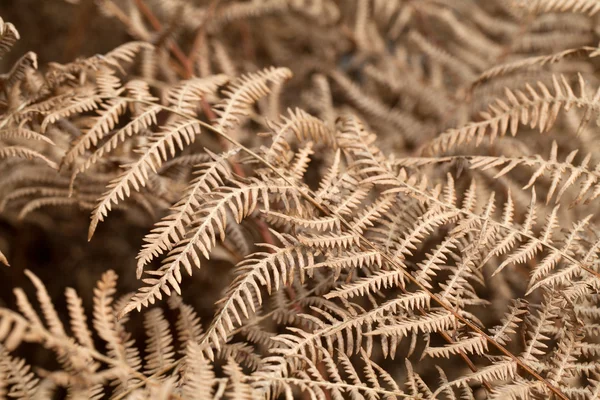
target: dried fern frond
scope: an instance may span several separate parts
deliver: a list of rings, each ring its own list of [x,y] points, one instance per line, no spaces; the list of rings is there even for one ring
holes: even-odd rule
[[[67,370],[51,372],[50,376],[56,385],[68,388],[70,392],[82,392],[99,394],[112,392],[116,396],[122,396],[146,385],[145,390],[151,390],[155,382],[166,382],[167,377],[156,378],[177,364],[169,324],[160,309],[153,309],[147,313],[145,323],[148,338],[147,355],[142,374],[142,362],[138,351],[122,323],[117,321],[113,307],[117,275],[112,270],[105,273],[94,290],[94,331],[106,344],[106,355],[96,349],[78,296],[73,289],[67,289],[66,296],[74,339],[68,336],[42,283],[34,274],[25,271],[36,287],[37,295],[47,327],[43,323],[22,290],[15,289],[22,316],[4,309],[0,309],[0,325],[2,329],[0,339],[4,343],[1,348],[0,375],[5,388],[10,388],[8,392],[12,397],[25,398],[44,393],[39,378],[25,361],[11,357],[8,353],[21,341],[36,343],[57,352]],[[184,374],[172,374],[180,380],[184,393],[199,387],[210,388],[216,384],[212,365],[206,360],[202,363],[203,355],[192,336],[181,336],[184,340],[181,344],[185,351],[179,354],[188,355]],[[174,386],[166,390],[174,395],[179,390]],[[180,304],[181,313],[187,312],[186,305]],[[107,366],[102,372],[98,370],[101,365]],[[76,373],[76,377],[70,378],[69,373]],[[117,388],[109,389],[116,384]]]
[[[9,51],[16,41],[20,39],[20,35],[14,25],[9,22],[6,22],[0,18],[0,59]]]
[[[165,251],[171,250],[173,244],[181,241],[185,236],[194,215],[200,207],[204,196],[208,195],[211,191],[223,185],[225,180],[231,178],[231,172],[227,163],[228,158],[237,153],[239,149],[235,149],[222,154],[216,155],[209,152],[212,161],[198,165],[195,172],[197,176],[186,189],[184,197],[176,204],[172,208],[173,213],[163,218],[145,238],[146,243],[138,255],[138,262],[137,277],[141,277],[144,265]]]
[[[42,154],[36,151],[26,147],[20,146],[10,146],[0,147],[0,160],[9,157],[14,157],[26,159],[31,160],[38,159],[44,162],[49,166],[54,169],[58,169],[58,165],[53,161],[48,158]]]
[[[4,74],[0,74],[0,87],[4,88],[4,90],[8,90],[17,83],[23,80],[27,72],[31,69],[36,70],[38,66],[37,61],[37,56],[34,52],[29,52],[24,55],[15,63],[10,71]]]
[[[532,12],[538,13],[561,12],[575,12],[584,13],[591,16],[600,11],[600,6],[596,1],[592,0],[538,0],[522,5]]]
[[[259,72],[243,76],[232,82],[229,88],[224,92],[227,97],[222,103],[216,105],[215,113],[219,116],[215,124],[215,129],[220,132],[228,132],[235,128],[239,123],[240,117],[247,115],[248,109],[260,98],[267,95],[270,91],[269,85],[279,84],[291,78],[291,71],[286,68],[271,68]]]
[[[142,279],[149,286],[142,288],[120,314],[122,316],[135,309],[140,309],[154,303],[156,299],[161,299],[163,291],[169,296],[171,292],[169,285],[180,294],[181,268],[183,266],[188,274],[192,275],[192,266],[200,267],[200,256],[210,259],[210,252],[216,244],[217,235],[224,241],[228,216],[227,211],[231,211],[236,223],[239,223],[254,211],[260,199],[264,209],[269,210],[269,194],[275,194],[287,195],[297,189],[285,183],[265,182],[255,180],[247,184],[240,182],[233,182],[233,187],[220,187],[211,194],[211,198],[196,213],[196,217],[188,234],[167,255],[161,268],[157,271],[145,271],[153,277]],[[295,195],[295,205],[300,205],[299,195]]]
[[[327,393],[331,393],[334,398],[358,398],[362,397],[385,398],[402,398],[408,396],[399,387],[386,371],[370,359],[369,355],[364,352],[360,355],[362,368],[357,370],[354,363],[343,353],[338,352],[333,355],[323,348],[318,348],[318,352],[323,355],[322,368],[310,358],[305,356],[290,360],[290,363],[298,363],[303,365],[303,369],[293,369],[289,372],[285,371],[281,376],[273,376],[270,370],[260,371],[252,376],[255,385],[267,396],[271,396],[280,392],[291,393],[293,387],[300,387],[309,395],[316,398],[323,396]],[[363,370],[366,375],[365,379],[361,379]]]
[[[528,190],[540,181],[547,180],[548,191],[546,197],[546,205],[554,198],[554,203],[558,204],[566,193],[572,192],[574,199],[571,203],[570,207],[583,203],[588,203],[596,199],[600,194],[600,189],[596,183],[599,179],[598,174],[599,168],[590,166],[591,154],[587,155],[581,160],[579,166],[572,161],[577,157],[578,151],[576,150],[568,154],[563,162],[558,161],[558,148],[557,143],[553,142],[549,157],[546,159],[539,155],[514,157],[497,156],[452,156],[435,158],[427,157],[419,157],[396,160],[396,165],[406,167],[420,167],[442,163],[448,163],[466,161],[469,168],[474,170],[489,171],[494,180],[512,173],[520,167],[527,167],[533,171],[528,177],[527,182],[521,189]],[[579,181],[579,188],[575,187]]]
[[[195,136],[201,132],[199,124],[195,121],[187,121],[183,120],[172,123],[162,128],[162,131],[152,136],[149,140],[149,145],[138,150],[142,155],[138,160],[130,165],[126,166],[127,170],[109,184],[109,190],[104,194],[93,212],[88,235],[88,240],[92,237],[98,223],[106,217],[112,206],[130,195],[132,187],[136,191],[145,186],[150,173],[155,172],[169,156],[173,157],[177,149],[181,150],[195,140]]]
[[[45,15],[40,31],[54,39],[44,48],[5,61],[0,79],[0,246],[11,259],[7,285],[29,279],[33,285],[14,289],[16,300],[0,299],[0,396],[31,398],[279,398],[397,398],[448,399],[595,398],[600,390],[597,366],[600,355],[600,241],[597,217],[600,180],[597,135],[592,122],[600,95],[596,58],[596,5],[586,1],[536,1],[470,0],[413,2],[370,0],[233,0],[226,2],[169,0],[99,1],[79,5],[73,28],[54,36],[53,25],[66,26],[61,10]],[[0,19],[0,57],[19,39],[16,28]],[[87,224],[82,210],[91,212],[88,243],[79,239]],[[109,39],[96,43],[95,30],[110,29]],[[135,268],[141,288],[121,296],[121,290],[138,287],[129,268]],[[27,28],[28,45],[38,43],[36,30]],[[32,272],[18,272],[24,262]],[[58,54],[64,61],[47,63]]]
[[[521,69],[537,66],[541,67],[548,64],[553,64],[567,58],[580,56],[581,55],[591,55],[597,49],[593,47],[583,47],[581,48],[570,49],[554,54],[527,58],[513,62],[497,66],[494,67],[482,73],[472,84],[474,86],[484,83],[489,80],[499,76],[515,72]]]
[[[224,298],[219,299],[217,313],[211,324],[199,340],[201,346],[213,345],[218,351],[222,342],[226,342],[234,325],[242,325],[242,319],[248,319],[252,313],[256,312],[255,303],[262,305],[262,298],[260,286],[265,286],[268,294],[280,290],[280,285],[288,285],[294,276],[294,268],[299,267],[301,272],[303,268],[310,268],[313,264],[312,257],[303,255],[301,246],[294,242],[292,238],[277,235],[284,247],[277,247],[265,244],[264,246],[270,253],[264,252],[256,253],[242,262],[238,264],[235,278],[231,284]]]
[[[600,92],[598,91],[590,97],[586,92],[586,85],[581,74],[578,79],[580,94],[576,95],[565,77],[553,76],[552,83],[553,94],[544,83],[538,82],[538,90],[528,84],[525,90],[512,91],[506,88],[506,101],[498,99],[489,107],[489,111],[480,113],[485,120],[478,122],[473,122],[459,129],[452,129],[443,133],[426,146],[424,152],[430,154],[444,152],[456,146],[469,143],[474,141],[477,146],[487,137],[492,144],[497,137],[501,137],[507,134],[516,135],[520,124],[527,125],[532,129],[537,128],[541,133],[545,133],[552,128],[559,113],[563,108],[566,112],[573,107],[582,108],[589,112],[595,109],[594,103]]]

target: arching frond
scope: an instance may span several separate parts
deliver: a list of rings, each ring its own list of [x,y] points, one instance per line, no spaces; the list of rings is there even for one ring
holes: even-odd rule
[[[239,124],[239,118],[247,114],[249,108],[262,97],[267,95],[270,91],[269,85],[280,83],[291,78],[292,75],[290,70],[286,68],[270,68],[259,72],[250,74],[243,76],[232,82],[230,86],[225,92],[227,97],[225,101],[217,105],[215,112],[218,116],[215,126],[216,130],[223,132],[227,132],[231,130]]]
[[[220,86],[224,85],[230,79],[225,75],[214,75],[207,78],[191,79],[183,82],[168,91],[167,96],[167,101],[177,110],[184,113],[192,115],[196,115],[196,110],[201,100],[206,98],[207,95],[214,94]]]
[[[164,127],[160,132],[150,138],[148,147],[139,149],[142,154],[137,161],[127,166],[127,170],[109,184],[108,190],[101,198],[93,212],[89,230],[88,239],[92,237],[99,222],[104,220],[113,205],[130,196],[131,189],[138,191],[145,186],[151,172],[155,172],[169,156],[173,157],[177,149],[181,150],[195,140],[195,136],[200,133],[200,125],[195,121],[183,121],[176,122]]]
[[[532,12],[539,13],[562,12],[575,12],[584,13],[589,15],[593,15],[600,11],[600,6],[596,1],[592,0],[536,0],[529,3],[520,3]]]
[[[5,22],[4,20],[0,19],[0,58],[2,58],[20,38],[19,32],[17,30],[14,25],[9,22]]]
[[[201,205],[204,197],[214,189],[223,185],[225,180],[231,177],[231,172],[228,165],[228,159],[239,151],[235,149],[219,155],[209,153],[213,161],[198,165],[196,172],[197,176],[190,184],[185,192],[185,196],[176,204],[172,208],[173,213],[168,215],[155,225],[154,229],[145,238],[146,243],[138,255],[138,264],[137,277],[141,277],[143,267],[150,261],[165,251],[171,250],[173,244],[183,239],[195,213]]]
[[[280,285],[288,285],[294,276],[294,268],[310,268],[314,262],[311,256],[305,256],[301,247],[288,236],[277,235],[284,246],[280,248],[269,245],[264,245],[270,252],[261,252],[255,254],[238,264],[236,274],[237,274],[224,298],[218,302],[218,311],[210,326],[199,341],[200,345],[208,344],[213,345],[216,349],[220,349],[220,343],[226,341],[231,331],[235,325],[242,325],[242,318],[248,318],[257,311],[255,304],[262,305],[261,286],[265,287],[269,294],[280,289]]]
[[[216,244],[217,235],[224,241],[227,222],[227,212],[231,211],[237,223],[252,213],[260,200],[265,209],[269,210],[269,193],[284,194],[295,191],[295,187],[285,184],[261,182],[253,182],[248,185],[238,182],[235,187],[221,187],[220,191],[212,193],[211,200],[204,203],[202,208],[197,211],[193,226],[184,240],[180,241],[167,255],[162,267],[157,271],[146,271],[153,277],[142,280],[150,286],[142,288],[125,308],[120,313],[121,317],[134,309],[140,309],[154,303],[156,299],[161,299],[163,290],[168,296],[171,292],[169,285],[180,294],[181,268],[183,266],[188,274],[192,275],[192,266],[200,267],[200,256],[210,258],[210,252]],[[297,197],[295,203],[299,204]]]
[[[586,92],[586,86],[583,77],[579,77],[580,94],[575,94],[570,84],[564,76],[553,76],[552,81],[553,94],[548,87],[541,82],[537,82],[537,89],[527,83],[525,90],[513,91],[509,89],[505,90],[506,101],[498,98],[490,107],[488,111],[482,113],[483,121],[470,123],[459,129],[452,129],[443,133],[431,142],[424,152],[434,154],[446,151],[459,145],[466,144],[474,141],[477,146],[487,137],[491,143],[499,136],[503,136],[510,132],[514,137],[520,124],[527,125],[531,128],[536,128],[542,133],[547,132],[554,124],[559,112],[563,109],[567,111],[573,107],[594,110],[596,98],[600,95],[600,90],[590,97]]]

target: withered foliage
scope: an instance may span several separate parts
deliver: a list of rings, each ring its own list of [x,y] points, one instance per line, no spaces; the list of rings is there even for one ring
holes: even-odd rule
[[[599,3],[595,0],[197,0],[43,0],[55,2],[77,14],[67,37],[68,51],[86,53],[86,41],[103,41],[86,33],[86,20],[115,25],[128,40],[110,51],[61,63],[39,59],[34,51],[13,55],[0,77],[0,211],[3,223],[0,259],[12,282],[15,300],[0,307],[0,398],[229,399],[600,399],[600,149]],[[34,34],[0,18],[0,57],[6,57],[18,40]],[[28,256],[6,233],[34,226],[42,239],[31,244]],[[79,290],[64,287],[65,278],[77,270]],[[124,278],[135,291],[120,290],[118,275]],[[87,228],[89,245],[71,238],[84,237]]]

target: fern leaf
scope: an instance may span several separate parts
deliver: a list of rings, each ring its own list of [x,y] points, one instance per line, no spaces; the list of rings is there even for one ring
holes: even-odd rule
[[[113,359],[117,360],[121,363],[129,366],[135,370],[139,369],[141,362],[136,348],[132,346],[132,342],[127,337],[124,333],[120,324],[117,320],[113,307],[113,296],[116,291],[116,285],[117,275],[111,270],[105,272],[94,290],[94,300],[93,325],[100,338],[106,342],[108,353]]]
[[[274,162],[277,160],[286,158],[286,154],[289,148],[290,132],[299,141],[311,140],[329,145],[335,143],[335,137],[321,120],[312,116],[300,109],[288,109],[289,116],[282,116],[282,122],[270,123],[269,126],[273,132],[271,145],[267,149],[263,149],[265,159],[270,162]]]
[[[142,41],[133,41],[121,45],[112,50],[104,55],[105,60],[128,63],[133,61],[136,55],[143,50],[152,50],[155,48],[151,43]]]
[[[300,235],[299,238],[301,243],[309,247],[313,247],[323,249],[333,249],[337,248],[346,249],[359,245],[360,239],[357,233],[349,232],[347,233],[338,233],[319,235],[315,234],[309,235]]]
[[[437,357],[450,358],[450,354],[457,354],[461,353],[482,355],[486,353],[488,348],[486,338],[476,334],[471,337],[464,339],[460,339],[454,343],[441,347],[427,347],[422,355],[436,358]]]
[[[79,97],[76,95],[68,100],[57,109],[47,115],[42,122],[40,131],[45,132],[49,125],[53,124],[59,120],[76,114],[80,114],[97,109],[103,101],[103,97],[98,95],[87,97]]]
[[[494,272],[495,275],[500,272],[506,266],[513,263],[523,263],[533,258],[543,247],[542,242],[548,245],[552,245],[551,236],[557,226],[557,216],[558,206],[553,209],[546,222],[544,229],[540,238],[532,238],[526,243],[521,246],[518,250],[514,251],[498,266]]]
[[[17,83],[22,81],[28,71],[32,69],[36,71],[38,66],[37,61],[37,55],[32,52],[28,52],[20,58],[13,66],[9,72],[5,74],[0,74],[0,83],[5,90],[7,90]]]
[[[350,252],[346,255],[338,257],[328,257],[325,261],[317,263],[309,267],[305,265],[305,268],[324,268],[322,267],[338,269],[362,268],[382,265],[381,253],[377,251],[368,251],[355,253]]]
[[[280,83],[291,78],[292,75],[290,70],[286,68],[269,68],[256,73],[252,73],[241,77],[233,81],[229,89],[225,92],[227,99],[216,106],[217,110],[214,112],[219,116],[215,124],[215,129],[220,132],[226,132],[230,131],[239,124],[239,118],[247,114],[248,109],[257,101],[262,97],[266,96],[270,91],[268,84],[275,84]]]
[[[55,309],[51,299],[45,287],[39,278],[30,271],[26,269],[25,273],[27,276],[33,283],[36,288],[37,297],[41,307],[42,311],[47,322],[51,333],[57,336],[62,337],[66,336],[66,334],[62,323]]]
[[[202,332],[202,327],[200,323],[200,319],[197,315],[193,307],[184,303],[178,295],[172,295],[169,300],[169,307],[172,309],[178,309],[179,313],[176,326],[178,337],[180,343],[189,345],[193,343],[197,343],[200,339]]]
[[[2,341],[5,348],[9,351],[16,349],[22,341],[26,339],[27,333],[29,326],[28,321],[19,314],[6,309],[0,309],[0,341]]]
[[[431,131],[430,127],[422,123],[409,114],[397,109],[392,109],[382,103],[376,98],[363,93],[361,89],[342,73],[336,71],[332,71],[329,76],[341,87],[352,102],[362,111],[376,118],[385,121],[402,130],[402,133],[410,139],[415,140],[413,132],[420,132],[425,135],[429,135]]]
[[[126,307],[120,312],[120,316],[154,303],[156,298],[162,299],[161,290],[170,295],[171,291],[167,283],[179,294],[181,278],[181,267],[184,267],[188,274],[192,275],[192,266],[200,267],[200,254],[209,259],[211,249],[216,245],[217,233],[224,241],[227,222],[227,210],[231,211],[236,222],[240,223],[242,219],[252,213],[257,206],[258,200],[262,197],[263,206],[268,209],[269,202],[268,197],[269,193],[278,193],[282,194],[296,190],[293,186],[271,182],[254,182],[249,185],[238,183],[236,188],[224,187],[218,192],[213,192],[213,199],[205,203],[202,209],[197,212],[197,219],[193,222],[194,227],[189,233],[187,238],[179,242],[177,247],[173,248],[168,254],[161,268],[155,272],[146,272],[156,277],[144,279],[145,283],[151,285],[141,289]]]
[[[553,249],[534,270],[531,275],[529,292],[542,285],[548,284],[554,280],[545,280],[543,284],[542,282],[533,283],[539,281],[544,277],[546,277],[556,266],[561,259],[563,254],[572,254],[573,248],[579,239],[579,236],[591,219],[591,216],[588,217],[574,224],[568,235],[564,240],[561,248]],[[587,257],[582,260],[586,261]]]
[[[517,372],[517,366],[512,360],[504,359],[484,368],[482,368],[477,371],[467,375],[466,377],[455,380],[448,383],[448,386],[453,386],[457,387],[469,381],[475,381],[479,382],[488,381],[497,381],[495,380],[503,381],[514,378]],[[443,387],[435,391],[434,396],[442,391]]]
[[[227,163],[228,158],[237,153],[237,148],[219,155],[207,151],[213,161],[198,165],[196,172],[197,176],[187,188],[184,195],[172,208],[173,213],[163,218],[144,239],[145,243],[138,254],[137,277],[140,278],[144,267],[153,259],[165,251],[170,251],[174,243],[181,241],[185,236],[186,226],[190,224],[193,215],[201,205],[204,196],[214,189],[224,184],[225,179],[231,178],[231,172]]]
[[[204,356],[202,352],[202,348],[196,343],[192,341],[186,346],[186,359],[188,360],[182,379],[182,393],[185,398],[194,398],[200,393],[204,396],[213,397],[213,383],[215,380],[215,375],[210,362]]]
[[[0,139],[13,139],[22,138],[26,139],[33,140],[43,141],[51,145],[56,145],[51,139],[44,135],[38,133],[30,129],[21,126],[14,128],[9,128],[0,130]]]
[[[26,147],[14,145],[15,146],[8,146],[0,147],[0,159],[11,157],[15,157],[32,160],[33,159],[38,159],[43,161],[49,166],[54,169],[58,169],[58,165],[53,161],[48,158],[44,155],[34,150],[30,149]]]
[[[591,16],[596,14],[600,9],[600,4],[594,0],[535,0],[527,3],[522,3],[522,6],[526,7],[530,11],[534,13],[541,13],[572,12],[583,13]]]
[[[323,231],[339,229],[339,220],[335,217],[311,218],[304,218],[300,216],[288,215],[274,211],[269,211],[264,213],[269,221],[281,226],[290,225],[294,225],[312,230]]]
[[[592,47],[585,46],[583,47],[565,50],[554,54],[531,57],[524,58],[517,61],[505,63],[491,68],[485,71],[473,82],[473,86],[484,83],[489,80],[496,77],[514,72],[518,70],[535,66],[542,66],[556,63],[566,58],[574,57],[582,55],[588,55],[596,49]]]
[[[592,109],[594,101],[600,94],[600,90],[591,98],[585,94],[585,84],[581,75],[579,81],[580,95],[576,95],[564,76],[557,77],[553,74],[552,87],[555,93],[551,93],[547,86],[538,81],[538,91],[528,83],[524,90],[518,90],[514,92],[507,88],[505,92],[507,101],[497,99],[495,103],[489,106],[489,111],[482,113],[484,120],[480,122],[472,122],[459,129],[452,129],[442,134],[431,142],[423,152],[433,154],[446,151],[458,145],[465,144],[475,141],[476,146],[480,144],[487,134],[492,144],[497,136],[503,136],[510,131],[513,136],[517,133],[519,124],[527,124],[532,128],[538,128],[541,133],[547,132],[553,125],[561,109],[568,110],[574,106],[580,108]]]
[[[221,342],[226,341],[234,325],[242,325],[242,317],[249,318],[251,312],[256,313],[255,302],[262,305],[262,298],[260,286],[265,286],[269,295],[274,290],[279,290],[280,283],[286,286],[293,275],[293,268],[298,267],[309,267],[313,265],[312,255],[303,256],[302,249],[292,242],[290,237],[279,235],[286,247],[281,248],[265,245],[272,253],[257,253],[237,265],[236,277],[229,287],[225,297],[218,302],[218,310],[209,327],[199,344],[209,343],[219,350]]]
[[[261,367],[258,371],[267,374],[263,379],[270,379],[285,374],[288,364],[295,362],[295,355],[303,355],[318,352],[321,340],[325,338],[328,345],[327,352],[333,353],[334,341],[338,344],[339,353],[351,355],[354,353],[353,337],[356,330],[356,350],[360,349],[362,340],[370,341],[371,336],[380,333],[381,325],[379,329],[372,329],[371,325],[377,323],[389,315],[399,314],[407,310],[429,306],[429,295],[425,292],[421,291],[400,296],[396,300],[391,300],[378,307],[352,319],[347,315],[342,315],[341,319],[335,319],[329,314],[314,307],[313,311],[323,314],[330,323],[324,323],[312,317],[306,316],[316,323],[318,328],[312,332],[308,332],[295,328],[288,328],[292,333],[279,335],[273,339],[280,345],[273,349],[275,356]],[[429,325],[438,326],[443,318],[436,318],[440,312],[423,317],[422,326]],[[417,329],[417,324],[413,324],[413,328]],[[348,337],[345,341],[343,333]],[[371,348],[371,345],[367,344],[367,348]]]
[[[395,324],[385,325],[368,333],[368,335],[405,336],[410,332],[418,333],[419,332],[433,332],[444,331],[454,326],[455,320],[453,315],[446,311],[434,311],[423,317],[415,317],[407,318]]]
[[[113,129],[118,122],[120,117],[125,111],[128,104],[127,100],[119,99],[111,99],[101,105],[102,111],[97,111],[99,115],[90,121],[90,125],[87,130],[68,151],[63,158],[60,166],[67,166],[73,163],[76,158],[80,156],[93,145],[95,146],[109,131]]]
[[[335,400],[348,398],[355,399],[403,398],[407,396],[396,384],[384,369],[372,361],[366,353],[362,351],[360,359],[364,366],[362,371],[356,371],[356,365],[343,353],[337,352],[335,358],[322,348],[316,350],[320,364],[307,358],[303,358],[304,368],[300,369],[291,368],[282,376],[274,376],[265,371],[261,371],[251,376],[255,381],[254,386],[268,392],[270,386],[275,389],[283,387],[287,395],[291,395],[294,387],[301,389],[313,398],[325,398],[328,394]],[[324,365],[320,369],[318,365]]]
[[[119,200],[123,200],[131,195],[131,188],[137,191],[147,183],[150,171],[155,172],[169,156],[173,157],[177,148],[181,150],[195,140],[195,135],[200,134],[200,125],[195,121],[179,121],[166,126],[163,130],[150,138],[150,142],[148,147],[140,150],[143,154],[137,161],[129,165],[127,170],[109,184],[109,189],[101,198],[93,212],[88,235],[88,241],[92,237],[99,222],[104,220],[113,205],[118,204]]]
[[[404,287],[405,283],[404,271],[400,270],[393,270],[389,271],[379,271],[366,278],[362,278],[352,283],[343,285],[330,293],[326,294],[326,298],[340,297],[341,298],[350,298],[358,296],[363,296],[369,293],[375,293],[383,288],[400,287]]]
[[[437,273],[442,267],[444,262],[446,262],[448,257],[453,251],[457,249],[458,241],[456,237],[451,236],[435,248],[434,252],[428,254],[425,261],[417,264],[418,270],[414,276],[421,284],[431,290],[433,286],[429,283],[433,277],[435,277]]]
[[[245,376],[238,364],[231,358],[227,360],[227,364],[223,368],[229,379],[228,385],[229,389],[228,394],[229,392],[230,399],[251,400],[255,399],[257,394],[249,384],[245,380]]]
[[[8,53],[16,41],[20,39],[19,33],[12,23],[8,22],[4,22],[0,17],[0,60],[7,53]]]
[[[229,78],[225,75],[213,75],[207,78],[197,78],[184,81],[168,91],[167,96],[167,101],[177,110],[190,115],[196,115],[196,110],[200,101],[210,94],[214,94],[218,88],[228,82]]]
[[[71,330],[81,345],[94,350],[94,344],[92,335],[89,329],[86,315],[82,305],[82,300],[77,294],[75,290],[71,288],[66,288],[65,294],[71,325]]]
[[[6,266],[10,266],[9,262],[5,255],[0,251],[0,263],[4,264]]]
[[[15,398],[27,400],[32,400],[36,398],[37,391],[39,390],[39,383],[40,381],[32,371],[31,373],[31,368],[24,359],[14,358],[10,356],[4,351],[0,351],[0,368],[4,373],[6,377],[6,383],[11,386],[7,394],[11,398]]]
[[[109,139],[95,150],[93,154],[80,166],[76,172],[76,174],[83,173],[102,158],[106,154],[116,149],[119,144],[124,142],[126,138],[131,137],[140,133],[151,126],[157,124],[157,114],[162,110],[162,106],[150,106],[119,130]]]
[[[144,325],[148,339],[147,339],[145,368],[147,374],[151,375],[163,370],[166,366],[170,366],[174,360],[174,353],[172,344],[173,337],[170,331],[169,324],[165,318],[161,309],[156,308],[148,311],[144,315]]]

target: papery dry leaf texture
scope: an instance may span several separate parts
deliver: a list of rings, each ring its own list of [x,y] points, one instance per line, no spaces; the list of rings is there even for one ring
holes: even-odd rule
[[[0,261],[6,289],[0,301],[0,398],[43,399],[600,399],[600,144],[599,2],[587,0],[422,0],[82,0],[12,1],[0,10],[0,156]],[[26,21],[39,14],[39,26]]]

